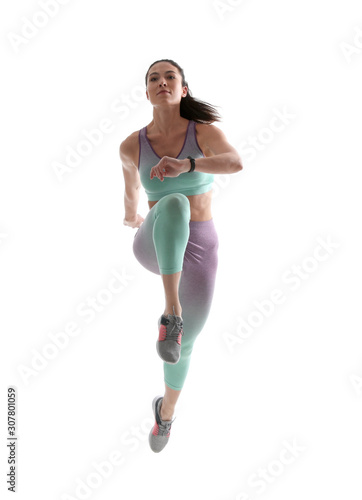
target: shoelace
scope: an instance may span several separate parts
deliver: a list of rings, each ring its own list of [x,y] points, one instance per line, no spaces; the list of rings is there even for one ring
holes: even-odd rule
[[[157,422],[159,427],[158,434],[159,435],[166,435],[170,432],[171,426],[176,418],[175,416],[171,421],[163,421],[158,411],[157,410],[158,416],[159,418],[155,420],[160,420]]]
[[[158,435],[166,435],[170,432],[171,426],[174,421],[176,417],[174,419],[169,422],[165,423],[162,423],[162,421],[158,424],[159,426]]]
[[[174,306],[173,307],[173,312],[174,324],[171,331],[170,332],[166,334],[166,338],[169,339],[175,340],[177,341],[181,328],[182,330],[183,325],[183,321],[176,316]],[[183,331],[181,333],[183,336]],[[174,331],[175,329],[176,327],[176,331]]]

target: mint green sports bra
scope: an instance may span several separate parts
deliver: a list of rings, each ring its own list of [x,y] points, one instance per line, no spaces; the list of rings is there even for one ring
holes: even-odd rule
[[[175,193],[181,193],[187,196],[205,193],[212,189],[214,178],[214,174],[200,172],[196,171],[189,173],[183,173],[176,177],[165,177],[162,183],[157,177],[150,179],[150,171],[161,159],[155,152],[147,137],[146,130],[146,126],[139,131],[139,159],[138,168],[140,175],[141,182],[147,195],[149,201],[157,201],[168,194]],[[189,122],[183,146],[176,159],[184,159],[190,156],[196,159],[204,156],[199,146],[196,138],[195,121],[189,119]]]

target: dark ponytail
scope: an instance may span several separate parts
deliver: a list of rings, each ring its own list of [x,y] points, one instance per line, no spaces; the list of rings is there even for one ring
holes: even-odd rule
[[[203,123],[210,124],[215,121],[221,121],[222,119],[215,107],[205,102],[192,97],[188,84],[185,79],[184,71],[177,63],[172,60],[166,59],[162,59],[151,64],[146,74],[145,81],[147,88],[147,81],[150,68],[155,64],[159,62],[168,62],[177,68],[182,78],[182,86],[188,86],[188,92],[186,97],[181,98],[180,107],[180,116],[189,120],[192,120],[198,123]]]

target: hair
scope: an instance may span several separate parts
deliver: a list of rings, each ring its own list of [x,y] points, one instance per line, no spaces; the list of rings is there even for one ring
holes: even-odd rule
[[[182,86],[187,86],[188,90],[187,95],[181,99],[180,106],[180,116],[189,120],[192,120],[198,123],[203,123],[210,124],[215,121],[221,121],[222,119],[215,106],[210,105],[210,104],[195,98],[192,95],[185,77],[183,69],[175,61],[168,59],[162,59],[156,61],[151,64],[146,74],[145,78],[146,88],[148,83],[147,81],[149,72],[152,66],[159,62],[167,62],[176,67],[178,70],[182,78]]]

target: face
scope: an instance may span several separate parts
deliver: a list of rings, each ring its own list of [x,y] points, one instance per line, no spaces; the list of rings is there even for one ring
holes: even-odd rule
[[[165,62],[160,62],[152,66],[149,71],[147,81],[147,89],[146,91],[147,99],[154,105],[175,104],[180,102],[181,98],[187,96],[187,86],[182,87],[182,78],[176,67],[169,63]]]

